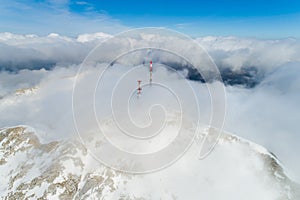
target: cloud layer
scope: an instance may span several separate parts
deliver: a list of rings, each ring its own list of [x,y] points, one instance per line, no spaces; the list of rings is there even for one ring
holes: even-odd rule
[[[225,83],[230,85],[235,84],[245,85],[250,87],[254,86],[262,80],[265,75],[288,63],[295,63],[300,62],[300,43],[297,39],[290,38],[279,40],[269,40],[247,39],[231,37],[202,37],[195,40],[206,49],[220,70]],[[64,66],[81,63],[88,53],[92,49],[100,42],[111,37],[111,35],[103,33],[85,34],[80,35],[76,38],[63,36],[53,33],[46,36],[28,35],[20,35],[9,33],[0,33],[0,70],[17,71],[21,69],[42,69],[40,68],[50,69],[60,64]],[[201,77],[193,70],[189,64],[171,59],[160,60],[160,62],[170,65],[176,69],[189,68],[189,72],[188,77],[192,80],[201,80]],[[143,39],[150,42],[155,40],[162,43],[162,47],[167,46],[164,43],[164,36],[158,37],[154,37],[150,35],[143,35]],[[127,45],[135,41],[130,41],[125,38],[118,45]],[[130,62],[141,63],[143,60],[136,58]],[[190,48],[178,45],[178,48]]]
[[[254,87],[250,88],[238,87],[234,84],[226,87],[227,92],[228,110],[227,119],[225,125],[226,129],[246,138],[263,145],[275,153],[287,168],[292,177],[299,180],[300,175],[298,171],[300,164],[297,154],[300,150],[298,145],[300,138],[298,129],[300,96],[299,92],[300,78],[300,45],[299,41],[294,39],[272,40],[266,40],[246,39],[230,37],[205,37],[196,39],[210,54],[222,73],[226,72],[227,76],[231,75],[233,81],[242,78],[246,80],[251,79],[258,80]],[[0,114],[0,127],[22,124],[27,124],[41,131],[41,137],[53,139],[58,137],[66,138],[74,132],[71,109],[72,99],[72,86],[77,69],[89,51],[101,41],[111,36],[101,33],[79,35],[77,38],[73,38],[52,34],[43,37],[34,35],[19,35],[8,33],[0,33],[0,66],[2,70],[0,74]],[[198,98],[207,106],[209,101],[202,96],[205,92],[201,83],[191,81],[192,86],[199,90]],[[174,59],[164,59],[164,63],[172,67],[176,64],[179,70],[188,65],[179,59],[174,63]],[[31,91],[34,95],[27,94],[26,92],[15,94],[15,90],[37,86],[37,90]],[[138,57],[131,57],[133,63],[142,63],[143,58]],[[187,48],[179,45],[178,48]],[[96,69],[91,69],[90,74]],[[135,42],[123,40],[123,42]],[[167,72],[166,78],[170,77]],[[183,69],[182,74],[186,73]],[[42,133],[48,134],[43,136]],[[147,36],[151,40],[151,36]],[[252,71],[248,69],[256,69]]]

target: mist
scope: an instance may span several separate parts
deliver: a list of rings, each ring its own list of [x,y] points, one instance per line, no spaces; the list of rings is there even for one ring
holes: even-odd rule
[[[298,40],[291,38],[279,40],[261,40],[245,38],[227,37],[205,37],[196,39],[208,52],[222,73],[222,69],[230,69],[232,73],[237,72],[234,77],[248,79],[241,71],[253,66],[257,71],[252,78],[257,81],[253,86],[247,87],[243,84],[226,84],[227,106],[227,112],[225,122],[225,130],[262,145],[276,155],[286,168],[286,172],[291,178],[300,182],[300,161],[298,157],[300,137],[298,129],[298,125],[300,118],[300,76],[300,44]],[[42,141],[67,139],[76,135],[72,111],[72,102],[73,86],[80,64],[87,55],[99,42],[112,36],[104,34],[86,34],[73,38],[52,34],[47,36],[25,35],[17,35],[3,32],[0,36],[0,94],[0,127],[16,126],[21,124],[33,127]],[[159,77],[174,88],[180,91],[184,90],[186,86],[182,82],[191,84],[191,89],[196,92],[196,101],[200,103],[201,119],[203,124],[208,123],[210,118],[210,106],[209,95],[204,82],[193,80],[186,80],[182,77],[187,75],[186,67],[188,64],[179,59],[174,61],[173,56],[161,58],[154,54],[154,61],[163,65],[171,67],[176,64],[177,72],[168,69],[155,71],[153,77]],[[140,63],[147,63],[145,57],[141,57],[137,54],[128,60],[124,59],[121,63],[114,63],[111,72],[119,77],[131,67]],[[89,67],[80,76],[87,81],[96,79],[95,74],[106,67],[110,58],[109,51],[107,55],[103,55],[99,65]],[[189,102],[191,95],[183,92],[181,96],[183,101]],[[135,79],[131,82],[124,82],[124,86],[129,83],[134,91],[137,85]],[[123,39],[115,48],[134,41]],[[18,89],[36,88],[31,92],[17,92]],[[113,86],[116,80],[111,78],[107,85]],[[147,35],[143,37],[153,41],[153,37]],[[158,89],[152,95],[162,95]],[[103,97],[110,98],[111,93],[107,92]],[[80,102],[89,102],[83,96]],[[156,42],[163,41],[163,38],[155,38]],[[84,123],[90,126],[88,118]],[[146,69],[146,65],[141,65],[141,69]],[[192,109],[187,109],[189,115]],[[177,48],[183,48],[180,44]],[[217,84],[215,82],[205,84]]]

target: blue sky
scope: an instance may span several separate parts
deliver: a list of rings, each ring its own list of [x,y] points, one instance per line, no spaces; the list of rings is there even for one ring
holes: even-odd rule
[[[110,0],[88,1],[80,0],[76,1],[64,0],[0,0],[0,32],[11,32],[25,34],[46,34],[54,32],[66,35],[75,35],[88,32],[99,32],[116,33],[131,28],[149,26],[155,26],[171,28],[193,36],[203,36],[207,35],[270,38],[300,37],[300,0],[247,0],[209,0],[205,1],[201,0],[196,1],[188,0],[181,1],[177,0],[135,0],[121,1]]]

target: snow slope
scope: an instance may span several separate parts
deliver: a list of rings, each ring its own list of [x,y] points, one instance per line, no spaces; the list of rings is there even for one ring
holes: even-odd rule
[[[153,173],[143,174],[129,174],[112,170],[94,159],[76,138],[71,141],[56,141],[44,144],[39,141],[34,131],[24,126],[4,128],[0,130],[0,193],[1,199],[212,199],[253,199],[276,200],[299,199],[296,191],[298,186],[287,177],[280,163],[275,156],[262,147],[233,135],[224,133],[214,151],[205,160],[199,160],[197,156],[200,138],[204,136],[206,130],[199,134],[198,138],[184,156],[172,165],[162,170]]]

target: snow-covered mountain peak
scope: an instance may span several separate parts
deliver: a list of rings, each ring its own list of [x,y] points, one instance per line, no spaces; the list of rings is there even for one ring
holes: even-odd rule
[[[31,129],[27,127],[19,126],[1,129],[0,134],[0,175],[2,182],[0,186],[1,198],[6,199],[126,199],[184,199],[197,199],[201,198],[208,199],[231,199],[235,198],[256,199],[263,195],[266,199],[297,199],[296,192],[296,185],[286,176],[280,163],[275,157],[262,147],[235,136],[224,133],[214,151],[204,160],[197,159],[198,145],[193,145],[190,149],[182,158],[172,165],[158,172],[139,175],[129,174],[112,170],[94,159],[77,139],[66,141],[58,141],[42,144]]]

